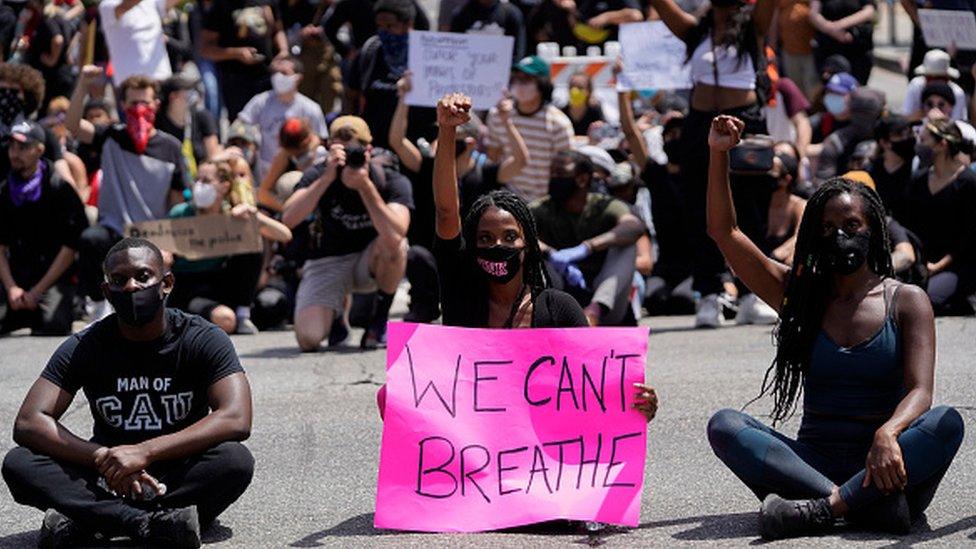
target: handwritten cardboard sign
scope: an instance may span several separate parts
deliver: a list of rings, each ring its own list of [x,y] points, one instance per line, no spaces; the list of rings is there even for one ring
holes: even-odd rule
[[[949,48],[954,42],[956,49],[967,50],[976,50],[976,17],[972,11],[919,9],[919,17],[926,45],[931,48]]]
[[[671,33],[663,22],[659,21],[644,22],[623,24],[619,28],[619,39],[621,46],[623,70],[618,79],[617,90],[622,91],[657,89],[691,89],[690,66],[685,63],[686,53],[686,44]]]
[[[503,91],[508,87],[514,43],[514,37],[477,34],[466,34],[420,31],[411,31],[409,35],[408,65],[412,75],[412,90],[406,96],[407,105],[433,107],[445,94],[457,92],[463,93],[471,97],[475,109],[488,109],[501,100]]]
[[[420,531],[484,531],[557,519],[591,520],[629,526],[638,524],[644,473],[647,422],[634,408],[634,383],[643,382],[648,332],[646,328],[601,328],[496,330],[390,323],[387,365],[387,392],[374,525],[379,528]]]
[[[148,239],[162,249],[191,260],[240,254],[261,252],[263,248],[257,220],[253,217],[246,220],[237,219],[226,215],[202,215],[192,217],[155,220],[131,224],[126,227],[126,236]]]

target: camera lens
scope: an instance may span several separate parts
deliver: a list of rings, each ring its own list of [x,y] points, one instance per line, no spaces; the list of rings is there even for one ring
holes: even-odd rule
[[[345,149],[346,153],[346,165],[352,168],[359,168],[365,165],[366,161],[365,153],[365,149],[361,147],[348,147]]]

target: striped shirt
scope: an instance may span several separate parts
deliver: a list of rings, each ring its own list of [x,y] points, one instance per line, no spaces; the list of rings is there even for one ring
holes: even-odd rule
[[[512,120],[527,146],[530,158],[525,168],[509,183],[517,190],[530,202],[547,195],[551,160],[556,153],[570,149],[573,129],[570,119],[556,107],[550,104],[531,115],[521,115],[516,111],[511,114]],[[512,145],[497,110],[492,108],[488,117],[489,134],[488,139],[488,147],[502,147],[504,156],[512,156]]]

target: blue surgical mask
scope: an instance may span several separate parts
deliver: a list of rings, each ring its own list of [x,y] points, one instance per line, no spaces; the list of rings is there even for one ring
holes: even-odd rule
[[[846,101],[844,96],[829,93],[824,96],[823,102],[826,109],[829,113],[835,116],[839,115],[845,112],[846,108]]]

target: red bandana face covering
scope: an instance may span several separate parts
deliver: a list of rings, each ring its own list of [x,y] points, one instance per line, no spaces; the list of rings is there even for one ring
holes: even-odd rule
[[[155,111],[145,104],[138,104],[125,110],[126,124],[126,128],[129,135],[132,140],[137,153],[142,155],[145,151],[155,122]]]

